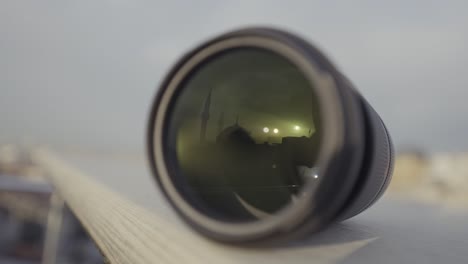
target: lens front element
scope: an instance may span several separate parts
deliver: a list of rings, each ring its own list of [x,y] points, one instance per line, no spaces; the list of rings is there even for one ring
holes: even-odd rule
[[[212,217],[227,221],[244,222],[267,217],[299,199],[301,188],[306,181],[318,182],[320,178],[315,164],[319,150],[321,134],[317,100],[311,83],[294,64],[285,58],[270,51],[257,48],[237,48],[222,52],[210,58],[189,75],[176,92],[169,109],[166,124],[164,150],[167,156],[166,161],[175,171],[187,200]]]

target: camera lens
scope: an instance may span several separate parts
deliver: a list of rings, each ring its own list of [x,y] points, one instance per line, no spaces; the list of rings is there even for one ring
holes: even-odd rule
[[[265,28],[251,28],[223,34],[200,45],[180,59],[164,79],[153,104],[148,125],[148,157],[154,177],[165,196],[182,219],[204,235],[220,241],[236,243],[269,242],[298,236],[321,229],[331,223],[349,218],[363,211],[380,198],[392,176],[393,149],[388,131],[379,116],[351,84],[317,48],[299,37],[284,31]]]
[[[169,155],[170,165],[177,173],[180,185],[195,203],[213,217],[230,221],[251,221],[271,215],[297,200],[305,182],[321,180],[316,165],[319,148],[321,129],[316,96],[311,82],[304,75],[299,68],[283,56],[264,49],[244,47],[233,49],[214,55],[201,64],[184,80],[172,102],[168,112],[167,127],[167,138],[164,148]]]

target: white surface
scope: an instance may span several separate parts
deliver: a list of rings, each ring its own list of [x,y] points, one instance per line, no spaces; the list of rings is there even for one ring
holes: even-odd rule
[[[468,263],[468,213],[431,205],[401,199],[387,196],[360,215],[343,223],[337,224],[320,233],[312,235],[306,240],[294,242],[281,248],[265,250],[233,249],[231,251],[224,246],[219,245],[221,252],[226,255],[226,260],[240,260],[244,263],[266,262],[305,263]],[[180,226],[181,230],[193,237],[193,232],[178,219],[159,192],[155,183],[152,178],[145,160],[102,156],[62,154],[63,158],[96,180],[134,202],[146,208],[154,214],[165,218]]]

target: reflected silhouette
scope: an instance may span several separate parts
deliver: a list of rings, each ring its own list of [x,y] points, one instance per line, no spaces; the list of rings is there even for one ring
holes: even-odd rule
[[[192,188],[201,196],[204,201],[217,211],[222,211],[225,215],[234,216],[241,215],[246,218],[258,218],[267,216],[277,211],[290,202],[299,191],[315,162],[317,145],[317,137],[285,137],[280,139],[280,143],[271,143],[267,142],[257,143],[248,131],[239,124],[239,119],[231,126],[225,128],[216,136],[216,140],[212,141],[205,134],[210,122],[206,117],[210,115],[204,111],[200,127],[201,142],[186,149],[185,154],[186,158],[183,162],[185,169],[190,173],[189,182]]]

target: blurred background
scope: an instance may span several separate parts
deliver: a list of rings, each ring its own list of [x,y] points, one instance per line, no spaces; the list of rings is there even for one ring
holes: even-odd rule
[[[396,1],[231,1],[80,1],[72,2],[2,0],[0,5],[0,178],[6,182],[12,178],[22,181],[14,194],[5,187],[0,193],[0,221],[13,221],[19,206],[15,201],[26,195],[40,195],[32,200],[44,208],[43,212],[14,221],[21,223],[34,220],[39,223],[46,221],[51,198],[38,170],[28,162],[27,148],[44,145],[63,151],[88,153],[117,154],[144,160],[144,136],[149,108],[161,78],[172,64],[183,52],[206,39],[227,30],[254,25],[269,25],[293,31],[318,45],[356,85],[385,121],[392,135],[398,152],[394,179],[390,187],[390,195],[398,195],[455,208],[468,208],[468,103],[468,29],[468,2],[461,0],[434,1],[428,0]],[[5,248],[1,231],[0,255]],[[34,205],[35,211],[41,211],[39,205]],[[37,231],[42,240],[44,231]],[[40,230],[34,223],[31,229]],[[18,184],[6,185],[11,189]]]
[[[56,263],[71,264],[94,264],[103,263],[103,258],[98,249],[83,227],[59,196],[55,194],[52,187],[44,178],[45,172],[33,163],[28,152],[24,149],[11,145],[1,147],[0,156],[0,264],[52,264]]]

